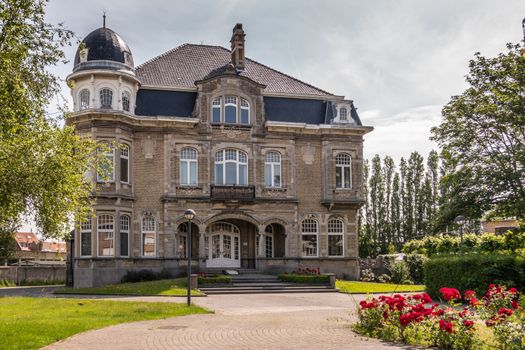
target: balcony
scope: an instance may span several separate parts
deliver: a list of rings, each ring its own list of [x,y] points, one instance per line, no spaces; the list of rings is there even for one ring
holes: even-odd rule
[[[211,185],[211,200],[228,201],[251,201],[255,199],[255,186],[237,186],[215,185]]]

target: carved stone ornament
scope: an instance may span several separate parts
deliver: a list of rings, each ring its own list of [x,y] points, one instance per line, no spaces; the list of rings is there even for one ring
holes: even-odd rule
[[[231,127],[225,128],[223,124],[220,128],[222,134],[226,135],[227,137],[231,139],[235,139],[237,136],[241,134],[241,130],[237,130]]]

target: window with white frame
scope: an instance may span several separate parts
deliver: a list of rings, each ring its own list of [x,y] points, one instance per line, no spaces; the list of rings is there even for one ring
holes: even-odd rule
[[[130,228],[130,224],[131,220],[129,215],[121,215],[120,218],[120,256],[129,256],[129,246]]]
[[[180,152],[180,185],[198,185],[198,152],[194,148],[188,147],[184,147]]]
[[[92,254],[92,230],[91,217],[86,220],[81,222],[80,225],[80,256],[91,256]]]
[[[222,96],[212,99],[211,123],[216,123],[235,124],[246,125],[250,125],[250,105],[247,99],[235,96]]]
[[[181,258],[186,258],[187,256],[187,242],[188,228],[187,223],[183,223],[179,225],[178,230],[179,245],[178,246],[178,256]]]
[[[115,153],[114,146],[108,143],[104,143],[106,149],[104,155],[106,159],[99,164],[99,169],[97,173],[97,181],[102,182],[108,181],[109,182],[113,182],[115,178],[114,174],[115,164]]]
[[[269,151],[271,152],[266,153],[265,160],[265,187],[273,187],[277,188],[281,187],[281,157],[280,153],[273,151]]]
[[[141,239],[142,245],[142,256],[150,257],[156,255],[156,223],[155,219],[151,213],[146,213],[142,219],[142,241]]]
[[[131,96],[129,92],[125,91],[122,94],[122,106],[123,110],[129,112],[130,110],[130,106]]]
[[[231,148],[216,151],[215,158],[215,185],[233,185],[246,186],[248,183],[248,158],[246,153],[240,150]]]
[[[100,107],[104,109],[107,108],[112,109],[113,92],[111,89],[107,88],[102,88],[99,93],[100,97]]]
[[[90,93],[88,89],[82,89],[79,94],[80,98],[79,109],[81,110],[88,109],[89,107],[90,101]]]
[[[313,219],[304,219],[301,224],[302,246],[302,253],[304,257],[318,257],[318,222]]]
[[[129,145],[123,143],[120,147],[120,181],[125,183],[129,183],[129,172],[130,174],[129,167],[130,163],[129,161],[130,149]]]
[[[265,257],[268,258],[272,258],[274,255],[274,244],[273,246],[274,240],[274,230],[272,225],[267,225],[265,231]]]
[[[328,256],[344,256],[344,222],[339,219],[330,219],[328,222]]]
[[[98,237],[97,243],[98,249],[98,256],[114,256],[115,237],[114,234],[114,219],[113,215],[106,214],[102,214],[98,216]]]
[[[351,156],[346,153],[339,153],[336,157],[336,188],[352,188],[351,175]]]
[[[347,121],[348,119],[348,111],[346,107],[343,107],[339,109],[339,119],[342,121]]]

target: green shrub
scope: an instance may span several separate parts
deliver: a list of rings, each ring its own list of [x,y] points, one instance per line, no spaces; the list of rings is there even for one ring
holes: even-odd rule
[[[414,282],[419,284],[423,283],[424,277],[424,264],[429,258],[421,254],[413,254],[408,254],[406,257],[406,262],[408,266],[410,277]]]
[[[64,285],[66,281],[62,280],[34,280],[32,281],[23,281],[19,282],[19,286],[36,286],[55,285]]]
[[[144,270],[133,270],[127,271],[121,280],[121,283],[135,283],[139,282],[152,281],[164,279],[168,279],[172,277],[170,272],[168,270],[164,269],[159,272],[155,272],[151,270],[146,269]]]
[[[524,284],[525,262],[522,258],[509,255],[467,255],[463,256],[452,256],[433,258],[427,261],[424,265],[424,284],[426,285],[427,291],[432,297],[439,297],[439,288],[446,287],[456,288],[462,292],[466,290],[475,290],[478,295],[483,295],[486,291],[488,284],[500,284],[510,287],[515,287],[523,291]]]
[[[0,288],[3,287],[13,287],[17,285],[12,281],[4,278],[3,278],[1,278],[0,281]]]
[[[329,281],[329,276],[327,275],[308,275],[288,274],[281,274],[277,277],[282,281],[284,282],[301,283],[328,283]]]
[[[223,284],[227,284],[232,282],[232,278],[230,276],[224,275],[214,274],[216,275],[212,275],[200,276],[198,278],[198,284],[219,284],[219,283]]]
[[[410,279],[410,275],[408,266],[405,261],[395,261],[390,263],[388,267],[389,273],[390,271],[391,282],[397,284],[413,284],[412,280]]]

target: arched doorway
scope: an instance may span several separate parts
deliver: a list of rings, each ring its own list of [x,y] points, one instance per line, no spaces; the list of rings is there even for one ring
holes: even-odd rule
[[[240,242],[240,231],[238,227],[232,223],[219,221],[211,224],[207,229],[205,239],[206,263],[206,267],[211,268],[239,268],[241,265]]]

